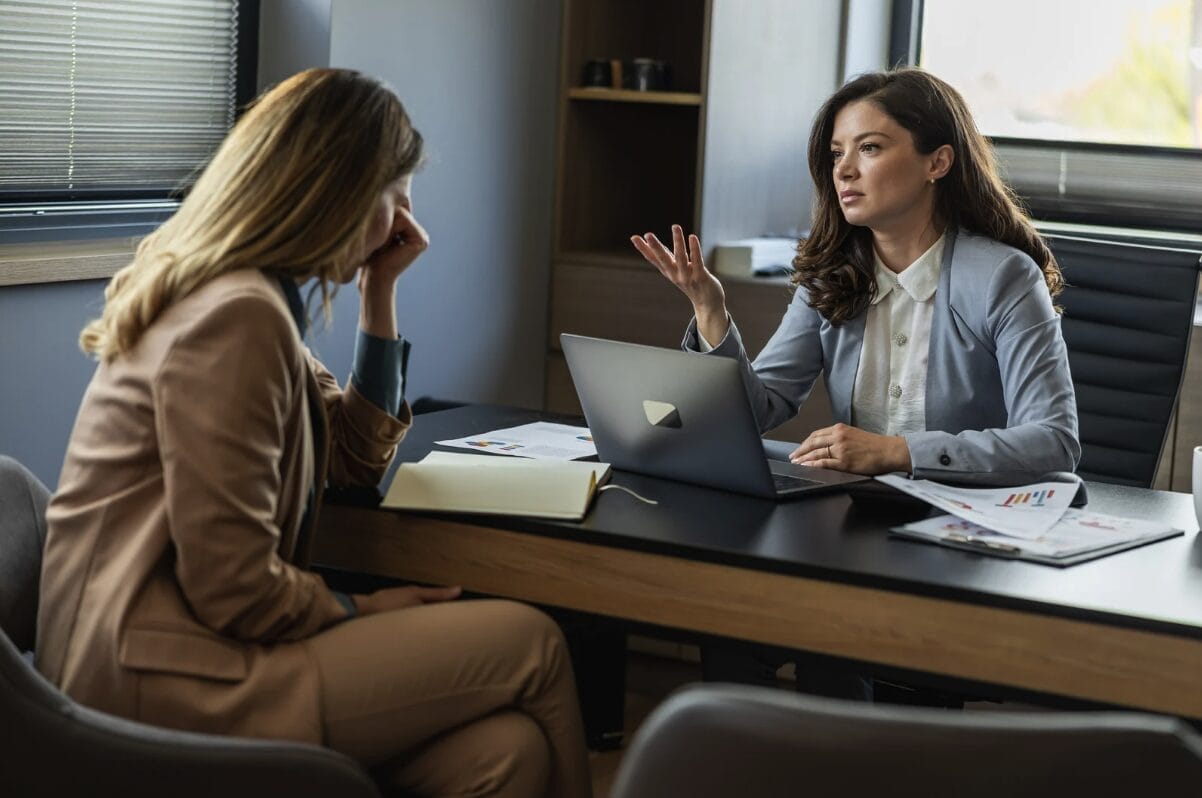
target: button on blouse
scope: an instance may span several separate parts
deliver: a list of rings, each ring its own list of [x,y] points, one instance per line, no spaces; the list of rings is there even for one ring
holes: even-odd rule
[[[894,435],[925,430],[925,393],[930,331],[934,305],[933,297],[938,284],[945,237],[941,236],[926,252],[900,273],[894,275],[874,253],[877,293],[866,314],[864,338],[852,396],[852,424],[874,433]]]

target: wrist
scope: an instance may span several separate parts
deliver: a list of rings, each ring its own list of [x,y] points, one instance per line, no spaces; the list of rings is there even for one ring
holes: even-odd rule
[[[371,610],[369,604],[369,600],[370,596],[366,594],[346,594],[354,608],[354,615],[361,616],[371,614]]]
[[[363,307],[391,307],[395,301],[396,291],[396,281],[385,278],[373,278],[369,276],[360,282],[359,286]]]
[[[729,315],[725,306],[723,305],[716,308],[706,307],[694,307],[694,314],[696,318],[698,327],[702,329],[711,329],[720,328],[724,330],[727,327]]]
[[[396,338],[395,292],[390,288],[381,287],[376,291],[371,284],[366,282],[361,285],[360,329],[382,339],[391,340]]]
[[[353,618],[359,614],[358,610],[351,596],[345,592],[334,590],[331,592],[334,598],[346,613],[346,618]]]
[[[904,436],[895,436],[894,454],[892,459],[893,461],[894,470],[912,473],[913,469],[912,461],[908,444]]]

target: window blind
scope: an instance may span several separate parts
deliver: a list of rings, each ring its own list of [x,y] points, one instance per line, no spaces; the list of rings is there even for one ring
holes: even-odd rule
[[[0,202],[166,196],[195,174],[224,137],[234,120],[236,107],[238,28],[238,0],[107,0],[103,2],[72,2],[68,0],[0,0]]]
[[[1037,216],[1083,220],[1122,226],[1147,226],[1159,229],[1179,229],[1202,233],[1202,152],[1148,148],[1092,148],[1087,145],[1003,139],[994,142],[999,164],[1006,179],[1025,200]]]

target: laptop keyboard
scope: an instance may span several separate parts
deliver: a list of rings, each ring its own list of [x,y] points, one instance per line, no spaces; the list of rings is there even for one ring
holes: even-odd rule
[[[793,476],[778,474],[772,474],[774,486],[778,492],[792,490],[811,485],[817,485],[826,484],[819,481]]]

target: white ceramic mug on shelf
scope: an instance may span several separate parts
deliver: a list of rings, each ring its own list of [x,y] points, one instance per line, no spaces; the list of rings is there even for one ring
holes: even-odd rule
[[[1202,446],[1195,446],[1193,451],[1192,478],[1193,496],[1196,516],[1202,526]]]

